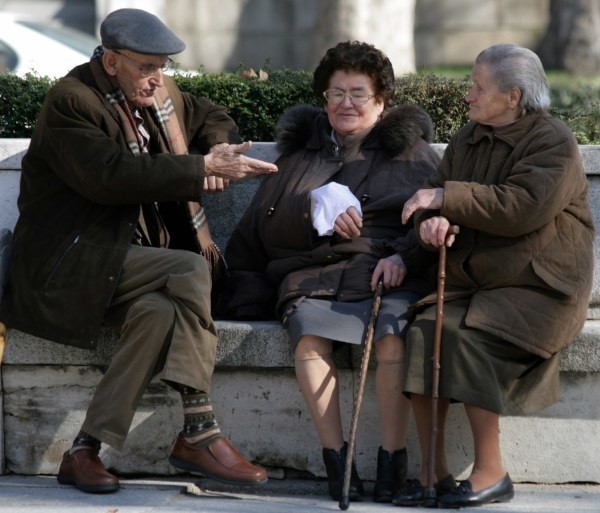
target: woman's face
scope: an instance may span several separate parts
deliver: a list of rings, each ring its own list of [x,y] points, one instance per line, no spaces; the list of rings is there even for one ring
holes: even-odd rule
[[[384,108],[384,104],[382,100],[375,97],[370,98],[364,105],[354,105],[348,95],[370,96],[374,94],[374,88],[371,78],[367,75],[358,72],[338,70],[330,77],[328,88],[340,91],[346,95],[340,103],[329,101],[324,105],[332,128],[339,134],[343,136],[355,134],[368,129],[376,123]]]
[[[518,103],[520,99],[520,92],[516,87],[506,93],[500,92],[494,83],[491,68],[486,64],[476,64],[473,69],[471,77],[472,79],[472,84],[465,98],[470,108],[468,114],[470,120],[483,124],[493,126],[499,126],[511,123],[516,120],[520,113],[518,107]]]

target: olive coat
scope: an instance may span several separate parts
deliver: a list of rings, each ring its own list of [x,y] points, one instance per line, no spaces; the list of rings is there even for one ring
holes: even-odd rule
[[[403,204],[436,168],[439,158],[429,144],[433,133],[431,120],[423,110],[411,105],[404,105],[387,111],[355,151],[339,152],[331,137],[332,129],[323,109],[299,105],[285,112],[276,128],[278,148],[282,154],[277,161],[278,173],[264,178],[261,186],[231,237],[225,255],[231,274],[229,296],[223,317],[254,318],[282,316],[282,306],[290,300],[305,296],[350,301],[371,297],[370,281],[377,261],[398,252],[408,268],[408,274],[399,290],[412,291],[422,295],[431,290],[431,283],[424,274],[428,261],[418,243],[411,223],[402,226],[401,213]],[[312,224],[310,192],[331,181],[344,183],[361,202],[363,224],[360,237],[345,241],[337,236],[319,236]]]
[[[440,211],[421,210],[415,214],[416,226],[432,215],[442,215],[461,228],[447,256],[446,298],[465,296],[472,297],[466,318],[466,326],[488,332],[544,358],[549,358],[576,337],[585,322],[592,284],[594,227],[588,201],[588,184],[575,138],[562,122],[544,111],[526,115],[510,126],[493,128],[471,122],[461,129],[448,145],[437,173],[429,178],[427,187],[444,187],[443,205]],[[424,299],[423,304],[435,301],[432,296]]]
[[[118,119],[97,87],[87,63],[78,67],[52,87],[46,97],[27,152],[23,159],[19,200],[19,217],[15,228],[9,284],[1,306],[0,317],[8,326],[54,341],[85,348],[95,348],[105,312],[115,289],[126,254],[132,242],[140,214],[140,204],[160,202],[161,212],[171,236],[171,247],[199,250],[185,207],[187,201],[199,201],[203,190],[204,160],[202,155],[173,155],[168,153],[167,146],[150,109],[140,109],[155,145],[151,154],[133,155],[127,145]],[[188,145],[203,153],[216,143],[240,141],[236,126],[225,110],[206,99],[180,92],[172,79],[164,75],[164,80]]]

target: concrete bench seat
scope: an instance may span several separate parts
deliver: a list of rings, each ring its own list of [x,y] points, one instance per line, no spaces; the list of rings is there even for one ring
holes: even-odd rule
[[[286,469],[324,476],[318,439],[295,379],[287,333],[278,322],[222,321],[216,321],[219,337],[216,368],[211,395],[223,430],[243,454],[269,468],[272,477],[284,475]],[[0,464],[2,472],[25,474],[56,474],[62,455],[79,429],[95,386],[110,358],[119,334],[106,328],[96,352],[71,348],[9,329],[8,343],[0,373]],[[503,452],[512,480],[542,483],[579,482],[600,482],[600,461],[595,457],[600,448],[600,289],[600,273],[596,267],[587,321],[581,334],[561,355],[561,402],[533,416],[502,418]],[[175,474],[166,460],[182,421],[178,395],[156,380],[144,396],[125,448],[121,453],[105,446],[101,455],[106,464],[121,474]],[[20,164],[29,141],[25,139],[0,139],[0,255],[16,222]],[[207,213],[216,241],[222,249],[259,184],[259,179],[232,184],[227,192],[206,197]],[[357,463],[361,476],[374,480],[379,433],[373,374],[369,374],[358,430]],[[472,451],[470,434],[462,407],[452,407],[447,434],[451,470],[459,477],[468,474]],[[342,406],[345,427],[349,424],[362,349],[346,349],[335,355],[340,371]],[[590,184],[590,197],[596,225],[600,219],[600,146],[580,146]],[[273,162],[277,155],[273,143],[254,143],[250,155]],[[416,471],[419,452],[415,430],[412,424],[409,439],[409,472]],[[595,255],[600,249],[600,239],[595,239]],[[433,145],[441,154],[446,145]]]

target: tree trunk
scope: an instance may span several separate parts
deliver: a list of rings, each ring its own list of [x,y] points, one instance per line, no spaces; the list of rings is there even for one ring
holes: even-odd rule
[[[414,32],[415,0],[330,0],[317,2],[317,21],[315,29],[314,52],[312,59],[314,68],[328,48],[335,46],[339,41],[358,40],[372,44],[385,53],[392,63],[396,76],[415,71]]]
[[[592,75],[600,72],[600,2],[596,0],[550,0],[550,21],[547,31],[542,39],[537,52],[546,69],[563,69],[575,74],[584,75]]]

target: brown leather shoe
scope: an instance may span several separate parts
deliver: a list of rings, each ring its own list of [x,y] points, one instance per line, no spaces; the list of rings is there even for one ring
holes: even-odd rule
[[[80,490],[89,493],[109,493],[116,492],[120,487],[118,478],[106,470],[94,449],[85,447],[77,450],[71,455],[68,450],[64,453],[57,478],[59,484],[68,484],[73,485]]]
[[[241,456],[237,451],[224,437],[220,437],[206,446],[200,447],[190,444],[179,434],[168,461],[175,467],[193,473],[199,473],[205,476],[224,483],[240,485],[257,485],[267,482],[267,473],[263,468],[253,465]]]

